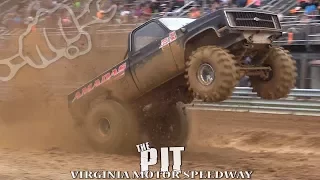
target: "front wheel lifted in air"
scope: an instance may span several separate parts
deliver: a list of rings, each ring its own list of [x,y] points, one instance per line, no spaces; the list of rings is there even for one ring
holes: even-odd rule
[[[290,92],[291,89],[295,87],[296,80],[297,74],[296,61],[292,59],[292,57],[286,49],[275,47],[270,49],[269,55],[264,62],[263,66],[269,67],[272,69],[269,73],[267,78],[262,79],[261,77],[255,76],[250,77],[252,87],[254,92],[257,92],[258,96],[264,99],[277,99],[286,97]]]
[[[205,46],[197,49],[193,52],[186,63],[186,73],[185,77],[187,78],[189,86],[189,90],[193,91],[195,97],[206,101],[217,102],[222,101],[227,99],[231,96],[234,89],[239,80],[239,74],[238,70],[234,56],[225,49],[214,46]]]

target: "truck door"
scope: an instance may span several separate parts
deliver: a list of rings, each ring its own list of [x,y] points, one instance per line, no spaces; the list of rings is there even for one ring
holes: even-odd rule
[[[151,21],[146,24],[134,30],[131,34],[130,41],[131,39],[130,56],[131,68],[132,74],[136,83],[138,87],[141,92],[145,92],[150,90],[158,86],[173,77],[174,77],[177,71],[177,67],[175,62],[169,45],[160,48],[161,40],[169,36],[169,32],[163,25],[156,21]]]

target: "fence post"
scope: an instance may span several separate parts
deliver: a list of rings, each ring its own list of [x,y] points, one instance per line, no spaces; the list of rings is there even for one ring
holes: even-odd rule
[[[307,79],[306,75],[307,75],[308,64],[307,60],[308,62],[308,57],[306,53],[303,53],[301,62],[300,75],[300,88],[304,89],[307,88],[306,85],[306,79]]]

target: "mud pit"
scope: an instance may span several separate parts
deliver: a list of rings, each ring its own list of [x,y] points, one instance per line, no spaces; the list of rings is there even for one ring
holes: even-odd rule
[[[121,61],[123,50],[116,51],[112,50],[104,52],[109,56],[89,54],[76,60],[61,60],[44,70],[35,69],[25,66],[11,82],[1,83],[0,95],[2,100],[0,104],[0,116],[1,120],[0,135],[0,179],[30,179],[34,180],[51,179],[71,179],[70,170],[121,170],[126,171],[139,170],[139,158],[135,156],[120,156],[94,153],[87,145],[73,127],[72,120],[67,111],[67,102],[66,95],[82,84],[101,72],[107,67]],[[320,126],[320,118],[312,117],[223,112],[190,110],[189,114],[193,122],[198,126],[201,133],[197,145],[183,156],[183,170],[254,170],[253,179],[265,179],[269,180],[276,179],[287,180],[298,179],[320,179],[320,136],[319,132]]]
[[[320,153],[319,135],[318,131],[320,124],[315,118],[301,117],[261,115],[240,113],[233,113],[206,111],[191,111],[192,120],[199,122],[201,133],[197,148],[184,154],[183,170],[254,170],[253,179],[312,179],[319,179]],[[135,156],[121,156],[93,153],[80,138],[72,132],[72,127],[67,123],[60,126],[45,126],[38,123],[28,124],[18,123],[20,124],[7,129],[12,131],[1,135],[1,158],[0,162],[1,178],[10,179],[20,178],[33,179],[71,179],[70,170],[121,170],[126,171],[139,170],[139,158]]]

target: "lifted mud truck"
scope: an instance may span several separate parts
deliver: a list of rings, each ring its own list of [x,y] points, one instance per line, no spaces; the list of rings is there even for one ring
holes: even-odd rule
[[[211,102],[218,102],[227,99],[232,93],[240,78],[244,76],[249,76],[254,91],[263,99],[278,99],[286,96],[295,85],[296,77],[296,69],[295,62],[286,50],[272,46],[272,42],[282,35],[281,27],[276,14],[266,11],[251,9],[232,9],[221,9],[196,20],[185,18],[165,18],[153,19],[134,29],[129,35],[128,48],[125,60],[95,78],[72,93],[68,97],[70,112],[85,134],[89,141],[95,148],[108,152],[118,152],[129,144],[134,148],[143,131],[154,146],[163,145],[185,145],[188,138],[189,124],[184,112],[183,103],[190,103],[195,98]],[[251,58],[248,64],[247,58]]]

